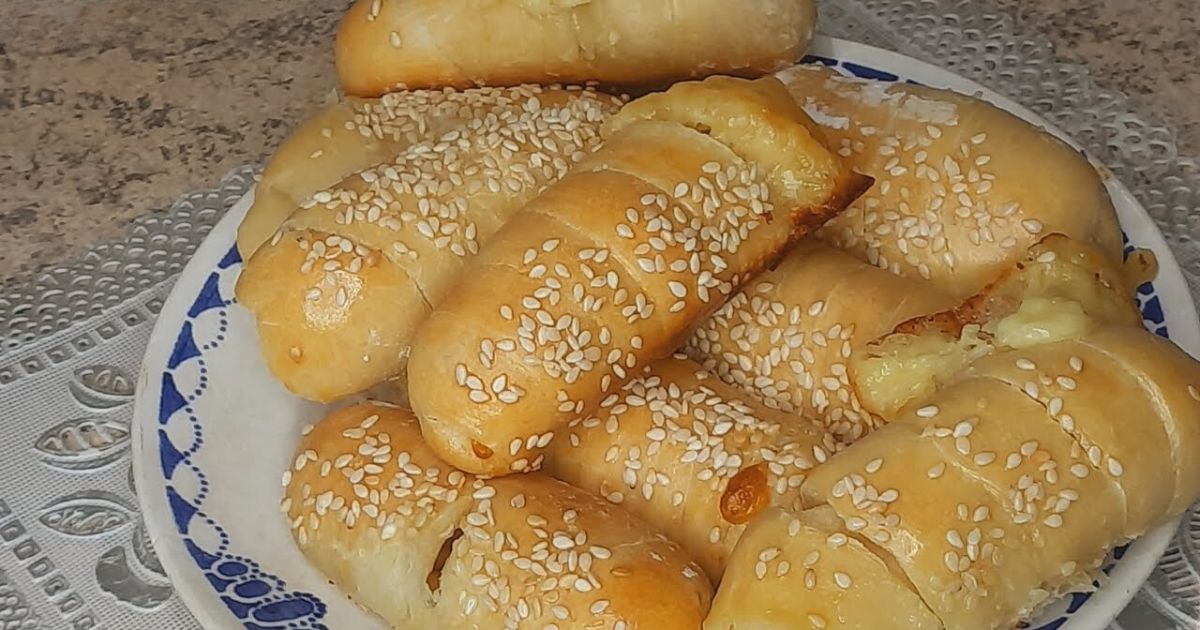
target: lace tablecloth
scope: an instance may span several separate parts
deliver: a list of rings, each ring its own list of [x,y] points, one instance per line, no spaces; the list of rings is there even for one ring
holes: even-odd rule
[[[0,464],[0,630],[47,628],[190,628],[199,627],[173,591],[142,527],[133,488],[129,450],[134,380],[154,320],[178,272],[224,211],[253,185],[256,168],[246,166],[227,175],[215,189],[185,194],[170,210],[137,220],[127,240],[97,246],[76,264],[51,269],[30,284],[0,298]],[[1072,135],[1131,188],[1169,238],[1195,295],[1200,293],[1200,212],[1200,169],[1195,158],[1178,156],[1171,131],[1140,118],[1122,95],[1095,88],[1083,68],[1058,62],[1048,44],[1019,36],[1007,17],[980,13],[970,0],[825,0],[821,8],[823,33],[887,48],[949,68],[1023,103]],[[1114,628],[1200,629],[1200,513],[1193,507],[1150,580]]]

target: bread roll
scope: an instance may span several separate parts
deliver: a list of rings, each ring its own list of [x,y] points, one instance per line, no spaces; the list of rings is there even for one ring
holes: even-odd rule
[[[296,395],[324,403],[403,375],[410,341],[416,326],[444,297],[454,277],[484,242],[524,203],[600,144],[599,125],[620,101],[588,90],[523,87],[506,90],[476,90],[465,96],[443,96],[458,108],[453,114],[466,122],[440,136],[408,147],[390,160],[350,176],[333,187],[316,193],[294,212],[278,233],[247,261],[236,290],[239,301],[255,315],[264,355],[273,374]]]
[[[615,0],[361,0],[351,7],[337,35],[336,60],[342,87],[349,94],[375,96],[402,86],[410,88],[437,86],[511,85],[516,83],[558,81],[576,84],[589,81],[623,84],[649,84],[721,73],[755,75],[776,70],[800,58],[812,38],[816,17],[812,0],[768,0],[759,2],[704,0],[683,3],[664,0],[644,0],[632,3]]]
[[[583,161],[566,177],[530,203],[500,231],[461,278],[454,291],[422,325],[414,342],[408,393],[427,440],[444,459],[465,470],[496,475],[535,469],[555,430],[590,410],[652,360],[670,355],[686,337],[694,321],[711,313],[734,289],[776,259],[787,245],[838,212],[864,183],[844,168],[810,136],[802,115],[773,79],[755,82],[715,77],[698,86],[677,86],[654,100],[679,101],[674,110],[687,113],[692,126],[663,120],[639,120],[619,126],[603,148]],[[736,133],[725,133],[718,121],[741,110],[756,112]],[[768,138],[787,150],[750,162],[742,154],[759,152]],[[791,181],[806,181],[806,188],[792,189]],[[520,442],[534,448],[509,449]]]
[[[1175,482],[1176,470],[1166,432],[1160,422],[1114,422],[1115,418],[1142,418],[1154,405],[1139,388],[1128,386],[1129,376],[1124,367],[1074,340],[1017,351],[1003,352],[981,359],[970,367],[968,373],[987,376],[1024,393],[1041,404],[1068,437],[1075,437],[1075,458],[1095,469],[1097,475],[1113,477],[1123,491],[1112,501],[1136,523],[1129,528],[1131,536],[1148,528],[1147,519],[1157,520],[1165,512],[1173,497]],[[1079,386],[1084,369],[1087,373],[1087,386]],[[1078,371],[1069,366],[1072,362],[1083,367]],[[1139,464],[1125,467],[1127,461]]]
[[[1090,589],[1108,549],[1182,513],[1200,494],[1200,365],[1173,344],[1142,329],[1132,292],[1150,266],[1142,255],[1120,269],[1086,245],[1053,235],[1034,246],[1015,268],[955,309],[905,322],[893,333],[866,347],[850,366],[862,403],[891,422],[811,473],[803,489],[809,502],[828,501],[851,530],[860,531],[891,553],[947,628],[1007,628],[1062,593]],[[975,552],[965,531],[939,531],[937,514],[952,511],[978,522]],[[967,575],[956,592],[944,570]],[[983,512],[966,500],[986,496]],[[913,468],[927,470],[927,480],[906,472]],[[905,468],[885,469],[894,460]],[[988,554],[986,544],[1003,554]]]
[[[1084,323],[1079,327],[1062,326],[1062,318],[1031,324],[1052,335],[1016,335],[994,345],[983,344],[983,357],[971,358],[967,368],[921,393],[883,428],[849,447],[810,474],[803,488],[808,502],[828,501],[850,528],[889,550],[947,628],[1007,628],[1062,593],[1089,589],[1108,549],[1182,513],[1200,494],[1200,365],[1172,344],[1136,326],[1089,319],[1080,305],[1064,299],[1057,305],[1074,304]],[[946,513],[956,514],[963,525],[948,521]]]
[[[603,496],[670,534],[698,561],[715,583],[721,579],[728,556],[746,524],[771,505],[798,506],[799,488],[807,471],[827,459],[839,446],[814,422],[766,408],[705,372],[696,363],[675,357],[657,361],[602,402],[596,414],[574,420],[552,444],[548,454],[546,471],[568,483]]]
[[[771,408],[822,420],[838,440],[849,444],[880,424],[880,419],[862,408],[851,382],[848,367],[854,352],[910,318],[949,309],[953,301],[922,280],[895,276],[819,242],[807,241],[794,248],[779,266],[750,283],[698,327],[683,350],[727,383],[731,383]]]
[[[821,238],[875,265],[900,275],[931,280],[938,289],[960,298],[973,295],[1025,253],[1028,248],[1046,234],[1057,232],[1094,245],[1113,262],[1121,261],[1122,239],[1115,212],[1099,175],[1080,153],[1043,131],[982,100],[924,86],[847,78],[821,67],[797,66],[778,75],[812,119],[822,126],[829,144],[856,169],[875,178],[875,186],[822,231]]]
[[[317,567],[359,604],[377,613],[395,628],[518,628],[603,629],[663,628],[691,630],[699,626],[710,604],[711,588],[697,566],[672,542],[631,515],[601,499],[539,474],[484,482],[442,463],[424,444],[411,412],[398,408],[363,403],[337,411],[314,427],[301,442],[293,467],[284,475],[285,496],[282,506],[299,547]]]
[[[918,630],[941,630],[942,624],[919,598],[903,573],[889,566],[887,555],[871,543],[849,532],[831,509],[824,505],[801,513],[775,508],[752,521],[737,544],[703,629],[708,630],[876,630],[895,628]]]
[[[248,259],[261,244],[268,241],[284,220],[315,193],[336,185],[344,178],[372,166],[389,161],[404,149],[423,141],[435,141],[453,129],[464,129],[476,118],[490,113],[502,117],[519,114],[537,89],[523,87],[511,89],[418,90],[387,94],[377,99],[350,98],[324,108],[294,131],[272,156],[255,188],[254,203],[238,228],[238,248],[243,258]]]

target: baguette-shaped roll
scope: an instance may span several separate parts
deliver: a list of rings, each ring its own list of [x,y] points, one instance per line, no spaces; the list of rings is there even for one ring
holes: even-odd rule
[[[886,552],[850,532],[830,508],[823,506],[798,513],[775,507],[753,521],[739,540],[704,625],[704,630],[881,630],[889,628],[920,630],[941,630],[942,624],[924,604],[902,573],[890,566]]]
[[[716,74],[757,75],[779,69],[799,59],[812,39],[817,13],[811,0],[722,1],[704,0],[680,3],[668,0],[591,0],[583,2],[555,0],[360,0],[350,9],[338,32],[336,54],[338,72],[343,89],[353,95],[377,95],[401,87],[500,85],[551,81],[649,84]]]
[[[739,285],[775,260],[786,246],[833,215],[853,197],[864,182],[847,170],[831,173],[817,168],[829,155],[809,134],[800,111],[786,99],[772,97],[783,89],[772,79],[756,82],[718,77],[662,97],[682,99],[678,109],[692,112],[691,124],[641,119],[620,127],[601,149],[524,208],[489,243],[449,296],[421,326],[413,345],[408,395],[430,445],[445,459],[465,470],[496,475],[536,468],[556,429],[593,408],[651,361],[670,355],[684,340],[697,319],[708,316]],[[716,119],[746,102],[755,115],[742,129],[747,138],[721,139]],[[770,156],[769,170],[741,156],[744,146],[755,152],[768,137],[793,139],[779,146],[806,148]],[[792,190],[784,182],[813,180],[804,189]],[[710,136],[691,126],[713,129]]]
[[[861,407],[847,370],[854,351],[912,318],[944,310],[952,305],[951,299],[920,279],[897,277],[820,242],[806,241],[793,248],[780,265],[747,285],[701,325],[689,340],[683,351],[728,383],[734,384],[769,407],[822,420],[839,440],[850,444],[880,424],[880,419]]]
[[[516,210],[600,144],[599,124],[620,102],[615,98],[577,89],[525,87],[508,90],[475,90],[469,98],[443,97],[456,103],[463,124],[436,138],[410,146],[390,160],[350,176],[331,188],[319,191],[294,212],[280,230],[247,261],[237,288],[238,300],[256,316],[261,344],[269,368],[289,390],[305,398],[325,402],[361,391],[390,378],[402,377],[414,328],[445,295],[454,277],[479,248]]]
[[[1016,260],[1045,234],[1056,232],[1096,245],[1110,260],[1121,261],[1122,238],[1112,203],[1097,172],[1080,153],[1047,133],[982,100],[940,89],[843,77],[823,67],[797,66],[778,75],[825,133],[831,146],[856,169],[875,178],[875,186],[821,231],[822,238],[860,258],[899,275],[930,279],[938,289],[960,298],[973,295]]]
[[[608,499],[670,534],[698,561],[715,583],[720,580],[728,556],[746,524],[771,505],[798,507],[800,486],[807,471],[827,459],[839,446],[816,423],[763,407],[684,358],[673,357],[653,362],[645,371],[602,402],[596,414],[572,421],[548,451],[546,470],[556,477]]]
[[[423,444],[416,419],[404,409],[367,403],[341,409],[316,425],[302,441],[293,467],[284,475],[285,495],[282,506],[299,547],[321,571],[358,603],[378,614],[395,628],[451,628],[486,629],[517,628],[604,629],[663,628],[691,630],[699,626],[710,604],[711,588],[700,569],[672,541],[615,505],[543,475],[528,475],[493,481],[479,480],[442,462]]]
[[[479,88],[459,91],[446,89],[409,91],[387,94],[377,99],[350,98],[322,109],[296,129],[272,156],[255,188],[254,203],[238,228],[238,248],[243,258],[248,259],[261,244],[267,241],[288,217],[315,193],[336,185],[344,178],[372,166],[389,161],[404,149],[426,140],[435,141],[453,129],[464,129],[475,119],[491,114],[502,117],[518,114],[541,89],[525,86],[513,88]]]

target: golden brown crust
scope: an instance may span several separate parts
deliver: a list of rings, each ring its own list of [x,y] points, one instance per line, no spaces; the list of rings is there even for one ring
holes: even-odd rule
[[[454,276],[511,214],[600,143],[599,126],[620,100],[584,90],[526,86],[517,88],[441,92],[402,99],[386,97],[373,106],[386,111],[391,127],[374,122],[372,133],[404,143],[411,126],[422,132],[452,126],[434,138],[411,145],[382,163],[365,168],[300,203],[278,233],[248,259],[237,290],[239,301],[255,315],[267,364],[288,389],[304,398],[326,402],[359,392],[387,379],[402,381],[414,328],[451,288]]]
[[[350,9],[339,29],[335,54],[342,88],[353,95],[377,95],[402,87],[501,85],[555,81],[567,83],[655,84],[716,74],[759,75],[795,62],[802,55],[812,37],[817,13],[811,0],[776,0],[730,3],[716,0],[682,3],[659,0],[632,3],[609,0],[451,0],[360,0]]]
[[[747,523],[768,506],[798,506],[798,489],[808,471],[830,457],[840,446],[815,422],[763,407],[682,357],[673,357],[654,362],[638,376],[602,401],[597,413],[572,420],[550,446],[546,467],[552,475],[602,496],[668,532],[694,556],[715,583],[721,579],[727,557]]]
[[[867,538],[889,552],[914,585],[924,601],[948,628],[994,629],[1014,626],[1030,600],[1044,601],[1049,592],[1037,593],[1044,569],[1040,564],[1038,547],[1025,531],[1012,524],[1001,502],[988,491],[988,486],[948,461],[936,444],[920,435],[920,430],[907,424],[892,424],[869,435],[811,474],[803,489],[816,500],[825,499],[841,518],[847,530]]]
[[[255,188],[254,202],[238,229],[238,248],[243,258],[248,259],[259,246],[266,242],[291,213],[313,193],[333,185],[346,176],[388,159],[407,146],[420,140],[416,125],[402,133],[382,133],[386,130],[400,129],[390,107],[380,107],[382,101],[351,99],[324,108],[300,125],[273,154]],[[422,97],[405,95],[404,101],[394,95],[383,100],[420,103]]]
[[[349,98],[324,108],[300,125],[273,154],[256,186],[254,203],[238,228],[238,248],[245,260],[262,244],[267,241],[286,219],[315,193],[333,187],[347,177],[375,165],[388,162],[398,154],[415,144],[436,141],[452,130],[467,128],[474,121],[491,113],[502,116],[522,110],[528,97],[536,94],[526,87],[512,90],[494,89],[448,90],[438,89],[416,90],[387,94],[379,98]],[[551,107],[563,104],[554,89],[541,94],[542,105]]]
[[[1155,412],[1153,400],[1129,374],[1130,366],[1110,359],[1081,340],[1072,340],[1020,350],[1001,352],[980,360],[971,366],[969,374],[998,380],[1041,404],[1046,412],[1077,445],[1075,454],[1100,475],[1112,478],[1124,497],[1109,502],[1128,513],[1129,523],[1120,533],[1130,538],[1142,533],[1165,513],[1173,497],[1176,467],[1165,427]],[[1127,418],[1143,418],[1145,422],[1129,422]],[[1135,330],[1140,335],[1148,338],[1150,334]]]
[[[1106,327],[1086,337],[1083,342],[1121,366],[1128,376],[1135,378],[1145,397],[1153,403],[1154,416],[1159,419],[1167,436],[1170,455],[1175,474],[1175,490],[1162,520],[1180,514],[1200,496],[1200,363],[1173,343],[1143,330],[1130,327]],[[1111,397],[1113,393],[1096,386],[1096,397]]]
[[[414,342],[409,395],[430,444],[446,459],[466,470],[496,475],[534,469],[557,428],[594,407],[649,362],[667,356],[687,337],[697,320],[710,314],[733,289],[771,263],[796,235],[800,215],[829,213],[828,202],[790,206],[769,201],[784,195],[790,173],[801,180],[808,176],[803,164],[829,156],[816,142],[803,145],[820,154],[773,157],[776,166],[767,172],[745,158],[763,137],[808,134],[794,103],[787,112],[764,112],[751,135],[728,143],[675,121],[638,119],[616,131],[603,146],[506,224],[460,279],[454,293],[423,323]],[[665,95],[683,102],[675,111],[699,110],[698,121],[709,115],[708,100],[759,101],[755,82],[727,79],[696,89],[678,85]],[[813,186],[833,197],[839,185],[813,181]],[[533,444],[513,452],[509,444]]]
[[[751,82],[716,75],[703,81],[678,84],[666,92],[647,95],[627,105],[604,125],[604,134],[608,136],[639,120],[671,121],[692,127],[730,147],[746,160],[755,164],[765,173],[772,186],[774,204],[785,207],[818,207],[826,211],[796,215],[801,236],[822,225],[845,208],[872,185],[871,178],[845,167],[842,160],[825,149],[824,140],[809,118],[797,111],[792,96],[778,80],[770,77]]]
[[[809,474],[803,490],[809,502],[828,501],[850,529],[887,548],[946,627],[1001,628],[1034,614],[1043,604],[1066,592],[1089,589],[1107,550],[1179,514],[1200,495],[1200,457],[1200,365],[1175,346],[1136,326],[1108,323],[1084,329],[1076,337],[993,351],[899,411],[891,422]]]
[[[535,628],[553,623],[562,628],[665,628],[688,630],[698,627],[710,604],[711,588],[697,566],[671,541],[626,512],[591,495],[539,474],[486,482],[461,473],[437,459],[421,440],[415,419],[404,409],[367,403],[342,409],[315,425],[300,444],[294,464],[285,475],[283,508],[301,550],[348,595],[398,628],[500,628],[511,622]]]
[[[869,262],[900,275],[930,279],[938,289],[957,297],[971,296],[1008,267],[1045,234],[1057,232],[1092,245],[1115,264],[1121,260],[1122,241],[1116,215],[1100,176],[1082,155],[1064,143],[1009,113],[978,99],[924,86],[884,83],[841,76],[825,68],[798,65],[777,75],[822,128],[832,147],[857,170],[876,179],[873,187],[820,233],[823,239]]]
[[[407,353],[408,342],[429,309],[410,276],[374,251],[357,244],[348,252],[340,250],[341,237],[307,230],[288,233],[275,243],[267,243],[243,269],[236,288],[239,302],[255,316],[260,348],[270,370],[287,389],[310,400],[329,401],[368,388],[394,375],[393,369]],[[309,262],[316,243],[329,251],[315,264]],[[324,270],[324,262],[338,262],[337,269]]]

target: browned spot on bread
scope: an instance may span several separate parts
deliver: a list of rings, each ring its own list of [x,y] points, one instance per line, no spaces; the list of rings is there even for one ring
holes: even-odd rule
[[[746,523],[769,505],[771,492],[768,483],[767,464],[763,462],[743,469],[730,480],[720,500],[720,511],[725,520],[734,524]]]
[[[472,439],[471,444],[472,451],[477,458],[482,459],[488,459],[494,455],[494,451],[485,445],[473,440]]]

